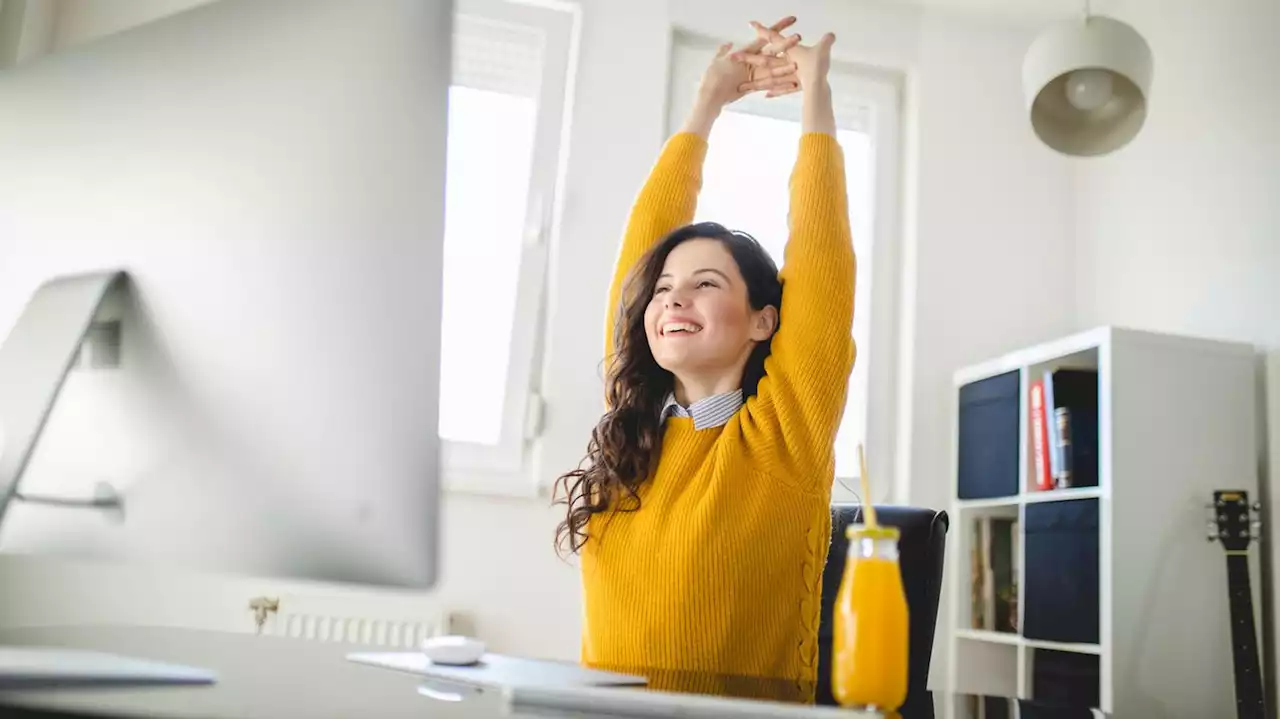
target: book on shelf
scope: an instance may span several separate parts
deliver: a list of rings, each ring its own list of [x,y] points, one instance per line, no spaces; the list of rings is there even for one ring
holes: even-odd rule
[[[1066,407],[1059,407],[1054,409],[1054,419],[1056,435],[1057,451],[1060,456],[1059,470],[1055,480],[1055,488],[1068,488],[1074,486],[1075,477],[1073,471],[1075,465],[1071,438],[1073,417],[1070,409]]]
[[[1098,373],[1095,369],[1055,368],[1044,371],[1043,376],[1033,380],[1029,389],[1030,423],[1035,480],[1032,487],[1037,491],[1097,485],[1098,409]]]
[[[1018,632],[1018,575],[1020,544],[1018,521],[1012,518],[982,517],[972,522],[971,565],[971,627],[980,630],[1013,633]]]
[[[1032,381],[1030,389],[1030,429],[1032,433],[1035,480],[1036,490],[1048,490],[1053,488],[1053,472],[1049,456],[1049,436],[1046,418],[1045,385],[1044,379],[1038,378]]]

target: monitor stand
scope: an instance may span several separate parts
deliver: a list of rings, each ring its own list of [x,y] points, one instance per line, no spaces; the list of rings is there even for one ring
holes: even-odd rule
[[[39,497],[22,493],[18,485],[83,341],[109,292],[125,288],[128,278],[122,270],[54,278],[39,287],[0,347],[0,525],[11,502],[25,502],[120,514],[124,503],[110,485],[100,485],[92,498]],[[208,684],[216,681],[213,673],[203,669],[105,653],[54,647],[0,647],[0,689],[110,684]]]

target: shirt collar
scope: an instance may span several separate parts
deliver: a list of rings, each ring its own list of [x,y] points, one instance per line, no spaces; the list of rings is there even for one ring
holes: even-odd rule
[[[699,400],[686,407],[680,405],[673,394],[669,394],[661,413],[661,421],[665,421],[670,416],[692,418],[695,431],[699,430],[723,426],[737,413],[744,403],[742,389],[710,396]]]

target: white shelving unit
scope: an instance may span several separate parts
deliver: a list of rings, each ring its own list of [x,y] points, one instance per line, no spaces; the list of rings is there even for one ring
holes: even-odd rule
[[[1036,657],[1039,652],[1056,651],[1098,656],[1100,708],[1121,717],[1235,716],[1225,555],[1221,544],[1206,542],[1206,505],[1215,489],[1243,489],[1258,498],[1258,360],[1253,346],[1104,327],[1010,354],[954,373],[951,540],[946,557],[950,586],[947,610],[948,685],[958,691],[1034,699]],[[1018,518],[1019,542],[1025,545],[1026,511],[1030,504],[1088,498],[1098,500],[1099,607],[1080,607],[1080,611],[1099,611],[1100,642],[1093,644],[1051,642],[1021,637],[1026,609],[1026,552],[1016,552],[1018,633],[971,629],[971,522],[985,516]],[[1031,380],[1054,368],[1090,368],[1098,370],[1098,486],[1042,491],[1035,489],[1034,454],[1030,431],[1029,389]],[[958,498],[959,391],[966,384],[1012,372],[1019,374],[1018,492],[1005,497],[963,500]],[[1261,642],[1259,562],[1252,550],[1255,621]],[[951,717],[968,717],[966,707],[950,707]]]

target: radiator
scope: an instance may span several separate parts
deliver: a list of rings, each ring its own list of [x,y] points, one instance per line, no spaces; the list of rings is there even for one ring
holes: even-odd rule
[[[426,638],[454,633],[452,617],[446,612],[426,618],[403,619],[339,616],[320,614],[289,612],[283,606],[280,612],[263,625],[263,634],[313,641],[343,643],[394,650],[416,650]]]

